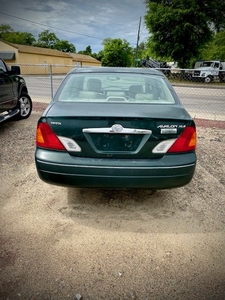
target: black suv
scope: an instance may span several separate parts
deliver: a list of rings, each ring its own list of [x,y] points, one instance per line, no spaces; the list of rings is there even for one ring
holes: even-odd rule
[[[12,117],[19,119],[25,119],[29,117],[31,113],[32,109],[32,101],[29,95],[28,96],[28,91],[25,80],[20,76],[20,66],[12,66],[11,69],[7,66],[5,62],[0,58],[0,123]]]

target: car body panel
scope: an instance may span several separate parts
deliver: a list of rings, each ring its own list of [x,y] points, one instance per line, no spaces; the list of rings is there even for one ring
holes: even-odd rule
[[[18,97],[17,99],[18,93],[18,83],[21,77],[17,75],[12,73],[9,68],[1,58],[0,60],[0,112],[4,112],[5,110],[12,109],[17,103]]]
[[[16,86],[14,82],[15,80],[14,76],[9,76],[7,73],[3,72],[0,71],[0,112],[2,112],[11,108],[16,105],[17,101],[17,93]]]
[[[85,187],[116,188],[124,189],[129,188],[165,189],[182,186],[190,182],[195,171],[196,157],[195,153],[190,153],[183,155],[166,155],[161,158],[156,160],[148,159],[115,159],[107,158],[103,159],[93,158],[74,157],[65,152],[54,152],[37,148],[36,155],[36,163],[39,176],[45,182],[64,186]]]

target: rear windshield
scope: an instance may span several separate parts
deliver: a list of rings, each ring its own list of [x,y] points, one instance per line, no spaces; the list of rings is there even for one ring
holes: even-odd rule
[[[113,73],[94,73],[72,74],[74,73],[68,75],[66,79],[60,87],[56,95],[55,99],[61,102],[114,102],[119,102],[128,103],[132,102],[137,103],[167,103],[173,104],[175,101],[172,93],[164,78],[156,75],[134,74],[121,73],[117,74]]]

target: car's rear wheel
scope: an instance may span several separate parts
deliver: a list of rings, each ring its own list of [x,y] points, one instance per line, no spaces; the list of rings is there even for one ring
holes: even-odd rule
[[[21,94],[18,99],[18,107],[20,111],[18,115],[17,114],[17,119],[25,119],[29,117],[31,113],[32,109],[32,101],[29,95],[27,94]]]

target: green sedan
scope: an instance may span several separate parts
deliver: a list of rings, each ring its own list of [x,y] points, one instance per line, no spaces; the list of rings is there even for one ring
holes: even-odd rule
[[[196,128],[193,120],[181,103],[172,86],[162,72],[153,69],[135,68],[116,68],[101,67],[97,68],[80,68],[74,69],[67,74],[51,102],[37,123],[35,161],[38,174],[41,179],[47,183],[65,186],[88,188],[134,189],[166,189],[180,187],[189,183],[193,177],[196,165]]]

